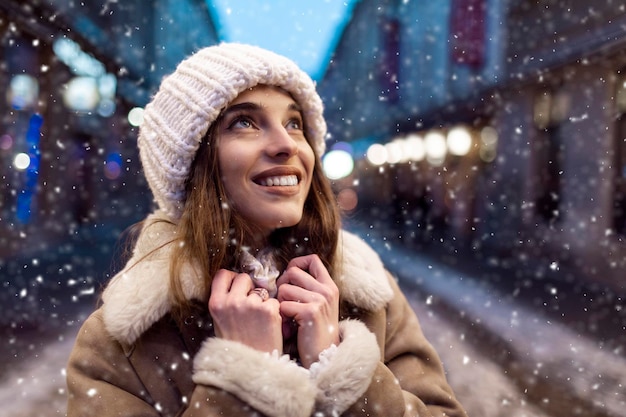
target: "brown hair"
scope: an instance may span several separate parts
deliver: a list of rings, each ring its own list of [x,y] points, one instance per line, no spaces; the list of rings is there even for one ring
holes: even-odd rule
[[[216,134],[219,118],[211,126],[200,146],[192,164],[189,178],[186,185],[186,200],[182,216],[177,225],[177,240],[174,245],[171,257],[170,277],[171,299],[174,311],[181,315],[186,313],[191,307],[191,303],[185,298],[181,283],[182,266],[189,263],[199,269],[205,285],[206,296],[208,297],[212,278],[220,268],[234,269],[243,246],[252,232],[236,211],[230,210],[219,169]],[[295,226],[278,229],[272,233],[269,239],[279,270],[283,270],[293,257],[314,253],[318,255],[332,276],[335,271],[335,255],[340,224],[339,210],[328,179],[324,176],[319,155],[316,155],[311,186],[305,203],[301,221]]]

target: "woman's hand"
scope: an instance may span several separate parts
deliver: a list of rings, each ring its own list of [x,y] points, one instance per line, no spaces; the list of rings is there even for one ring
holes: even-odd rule
[[[297,342],[300,359],[304,367],[309,368],[311,364],[317,361],[321,352],[333,344],[339,345],[338,317],[339,313],[339,291],[324,265],[317,255],[308,255],[295,258],[290,261],[285,271],[277,281],[278,289],[278,299],[282,316],[295,321],[298,326]]]
[[[282,355],[283,340],[282,335],[282,318],[280,314],[279,302],[272,298],[265,300],[257,293],[251,292],[254,288],[250,275],[222,269],[213,278],[208,306],[214,323],[216,336],[225,339],[239,342],[248,346],[264,352],[271,352],[276,349]]]

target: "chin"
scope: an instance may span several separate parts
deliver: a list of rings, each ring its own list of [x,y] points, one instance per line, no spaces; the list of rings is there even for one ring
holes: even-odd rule
[[[300,222],[301,218],[301,216],[296,217],[287,219],[282,218],[284,219],[277,220],[273,229],[275,230],[279,229],[284,228],[295,226]]]

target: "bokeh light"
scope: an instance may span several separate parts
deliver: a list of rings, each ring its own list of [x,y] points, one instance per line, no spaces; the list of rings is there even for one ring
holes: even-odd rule
[[[345,188],[340,191],[337,196],[337,201],[339,206],[341,210],[348,212],[353,211],[357,207],[358,203],[358,195],[353,189],[349,188]]]
[[[81,112],[88,112],[93,111],[97,107],[100,100],[100,96],[97,84],[96,79],[92,77],[82,76],[80,77],[75,77],[67,83],[63,96],[64,104],[70,109]]]
[[[329,179],[334,180],[344,178],[350,175],[354,168],[354,161],[351,154],[343,150],[331,150],[323,157],[323,168],[326,175]]]
[[[396,139],[384,145],[387,152],[387,163],[392,164],[403,162],[404,158],[404,151],[403,140],[399,139]]]
[[[464,127],[460,126],[452,129],[448,132],[447,139],[448,150],[450,154],[458,156],[463,156],[467,154],[471,148],[472,144],[472,139],[470,131]]]
[[[434,165],[438,165],[442,164],[445,159],[447,152],[446,140],[444,135],[438,131],[432,131],[427,133],[424,139],[425,145],[426,158],[430,163]]]
[[[128,116],[128,122],[129,122],[131,126],[137,127],[141,125],[143,121],[144,109],[140,107],[135,107],[129,111]]]
[[[425,156],[425,147],[423,138],[417,134],[410,134],[406,139],[406,147],[408,154],[409,160],[417,162],[423,160]]]
[[[6,134],[1,136],[0,137],[0,149],[4,150],[8,150],[12,148],[14,142],[13,138],[10,135]]]
[[[15,155],[13,163],[14,167],[18,170],[26,170],[30,165],[31,160],[30,159],[29,155],[25,153],[19,153]]]
[[[384,164],[387,160],[387,150],[384,145],[376,143],[371,145],[368,149],[366,153],[366,157],[369,162],[374,165],[378,166]]]
[[[7,95],[7,101],[12,108],[20,110],[32,107],[36,104],[39,93],[39,85],[37,79],[30,75],[24,74],[18,74],[11,79]]]

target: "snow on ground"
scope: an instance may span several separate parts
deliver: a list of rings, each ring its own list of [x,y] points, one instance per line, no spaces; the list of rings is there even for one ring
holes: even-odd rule
[[[470,417],[549,417],[531,404],[527,402],[514,383],[507,376],[501,367],[491,359],[479,351],[460,334],[458,327],[441,315],[428,308],[426,304],[418,302],[418,295],[407,292],[408,299],[419,317],[425,335],[438,352],[446,370],[449,383]]]
[[[21,361],[15,368],[7,370],[0,382],[0,404],[2,404],[2,415],[9,417],[43,417],[64,416],[66,408],[65,368],[74,340],[74,335],[70,334],[49,343],[40,351],[35,353],[28,359]]]
[[[623,416],[623,411],[626,407],[626,358],[621,350],[607,350],[602,342],[584,336],[563,324],[549,320],[538,310],[534,310],[478,280],[444,265],[434,263],[407,249],[371,234],[368,241],[377,249],[386,265],[399,279],[406,291],[414,291],[410,298],[422,322],[425,333],[436,347],[448,369],[451,384],[471,416],[545,416],[527,404],[531,402],[549,415]],[[434,312],[443,312],[441,317]]]

